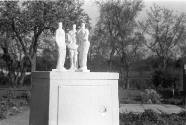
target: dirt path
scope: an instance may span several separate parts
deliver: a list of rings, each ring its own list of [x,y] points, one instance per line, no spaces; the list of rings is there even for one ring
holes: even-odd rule
[[[164,113],[169,114],[176,113],[176,114],[186,110],[182,108],[175,105],[159,104],[121,104],[120,107],[120,113],[127,113],[131,112],[136,113],[141,113],[148,109],[150,109],[158,113]]]

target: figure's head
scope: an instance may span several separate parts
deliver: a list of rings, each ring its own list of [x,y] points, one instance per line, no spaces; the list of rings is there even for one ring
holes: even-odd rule
[[[63,25],[62,22],[59,22],[59,28],[62,28]]]
[[[76,24],[73,24],[73,29],[76,29]]]
[[[83,28],[85,28],[85,23],[83,21],[81,24],[82,29]]]

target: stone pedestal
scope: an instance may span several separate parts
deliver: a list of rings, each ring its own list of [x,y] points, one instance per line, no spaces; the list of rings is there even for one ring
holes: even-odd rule
[[[112,73],[90,72],[63,72],[53,71],[51,72],[32,72],[32,93],[30,118],[29,125],[119,125],[119,111],[118,90],[118,83],[119,73]]]
[[[184,98],[185,107],[184,105],[185,110],[186,108],[186,64],[184,64],[183,69],[183,86]]]

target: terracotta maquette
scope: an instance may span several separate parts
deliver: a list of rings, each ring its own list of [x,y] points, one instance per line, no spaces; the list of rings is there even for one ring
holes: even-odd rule
[[[70,69],[68,70],[73,71],[77,70],[77,56],[78,52],[77,51],[78,45],[76,43],[76,26],[74,23],[73,28],[70,32],[69,30],[68,36],[68,40],[69,44],[67,46],[69,50],[70,58]]]
[[[83,23],[82,22],[81,27],[77,34],[78,44],[78,57],[79,67],[78,71],[83,72],[89,72],[89,70],[87,68],[87,57],[90,44],[90,42],[88,40],[89,33],[88,29],[85,28],[85,23]]]
[[[62,26],[62,22],[60,22],[59,25],[59,27],[56,31],[56,41],[58,48],[58,57],[57,66],[55,70],[60,71],[66,71],[66,68],[65,70],[64,66],[66,55],[66,50],[65,35],[65,31],[64,31]]]

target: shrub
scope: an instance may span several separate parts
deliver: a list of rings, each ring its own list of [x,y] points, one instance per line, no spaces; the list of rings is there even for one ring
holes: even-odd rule
[[[23,81],[24,85],[25,86],[31,86],[31,75],[26,75],[24,78],[24,83]]]
[[[141,120],[146,121],[146,120],[149,121],[157,121],[158,119],[158,114],[154,112],[151,110],[145,110],[145,112],[143,112],[141,116]]]
[[[27,103],[30,103],[31,98],[31,94],[30,90],[26,90],[23,94],[22,96],[26,99]]]
[[[2,72],[0,72],[0,85],[3,85],[4,86],[9,84],[9,80],[7,76]]]
[[[182,112],[178,114],[159,114],[155,112],[154,112],[151,110],[144,110],[146,111],[140,114],[129,113],[121,114],[120,115],[120,125],[185,125],[186,121],[186,112]]]
[[[141,95],[141,99],[143,104],[153,104],[151,103],[156,104],[160,104],[161,103],[160,99],[161,101],[161,96],[153,89],[145,89],[145,93],[142,93]]]
[[[154,85],[156,88],[161,87],[166,88],[175,87],[176,82],[178,82],[179,78],[179,74],[178,74],[175,72],[165,70],[165,71],[161,69],[157,69],[159,70],[155,70],[152,75],[152,81]]]

